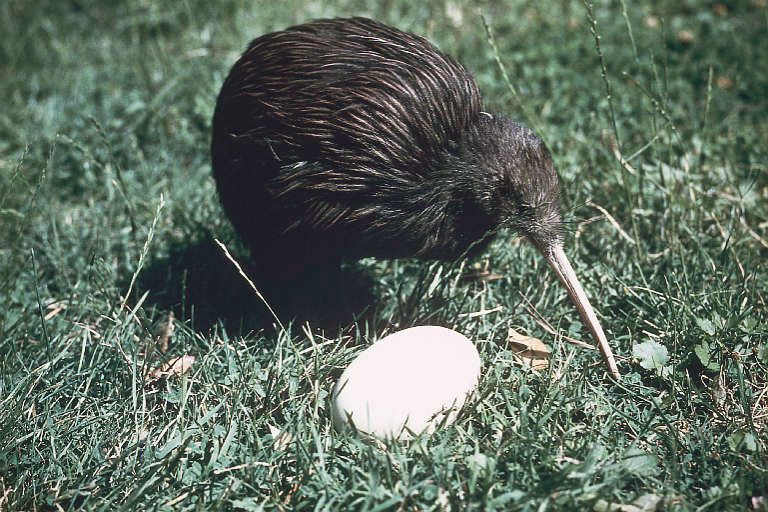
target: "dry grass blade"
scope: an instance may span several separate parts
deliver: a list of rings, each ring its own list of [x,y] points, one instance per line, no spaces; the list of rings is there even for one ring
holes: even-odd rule
[[[470,281],[490,282],[499,280],[504,279],[505,276],[500,274],[494,273],[488,270],[478,270],[480,271],[469,272],[461,276],[462,281]]]
[[[44,320],[47,321],[56,316],[67,308],[68,304],[68,300],[58,300],[60,301],[55,301],[47,305],[46,308],[49,311],[44,315]]]
[[[762,245],[763,247],[768,248],[768,242],[750,227],[746,220],[744,216],[740,216],[740,221],[751,237]]]
[[[625,231],[611,214],[603,207],[595,203],[590,200],[588,200],[586,204],[596,209],[601,212],[606,219],[619,233],[626,241],[633,245],[637,242]]]
[[[157,229],[158,222],[162,211],[165,205],[164,195],[160,193],[159,201],[149,230],[144,244],[141,250],[138,264],[132,276],[127,290],[122,300],[122,307],[126,307],[136,282],[138,276],[144,266],[149,249]]]
[[[239,274],[247,281],[249,285],[266,307],[282,331],[286,329],[271,306],[250,278],[245,272],[240,264],[237,262],[223,243],[217,239],[215,239],[216,244],[221,248],[225,255],[235,266]]]
[[[168,351],[170,340],[175,329],[175,317],[173,312],[169,312],[166,318],[165,318],[157,325],[155,335],[155,341],[157,346],[161,353],[164,353]]]
[[[485,309],[478,311],[465,313],[461,313],[457,316],[460,318],[476,318],[490,314],[500,312],[504,310],[503,306],[499,306],[489,309]]]
[[[536,323],[540,326],[548,333],[554,336],[558,336],[562,339],[570,343],[589,350],[598,350],[595,346],[575,338],[570,337],[558,332],[533,306],[524,296],[525,308],[529,315],[531,315]]]

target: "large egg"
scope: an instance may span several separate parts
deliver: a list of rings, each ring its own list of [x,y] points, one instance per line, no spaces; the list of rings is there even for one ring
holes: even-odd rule
[[[481,366],[480,357],[472,342],[460,333],[443,327],[423,326],[402,330],[383,338],[359,354],[346,369],[334,387],[332,394],[332,410],[334,427],[340,431],[354,429],[366,437],[371,436],[381,439],[408,439],[414,434],[433,432],[437,427],[451,423],[479,380]]]

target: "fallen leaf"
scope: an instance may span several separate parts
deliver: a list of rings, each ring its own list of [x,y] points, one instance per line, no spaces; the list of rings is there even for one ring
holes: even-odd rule
[[[649,28],[654,29],[658,28],[660,24],[660,19],[656,16],[651,15],[646,17],[645,16],[644,22],[645,26]]]
[[[271,435],[273,439],[273,448],[278,451],[283,451],[287,449],[293,439],[293,435],[286,431],[282,431],[276,427],[272,425],[268,425]]]
[[[715,4],[712,8],[714,13],[719,16],[724,16],[728,14],[728,7],[724,4],[723,4],[717,3],[719,4]]]
[[[695,36],[693,32],[687,29],[682,29],[677,34],[678,41],[684,44],[692,44],[695,40]]]
[[[513,353],[523,361],[528,364],[535,370],[545,370],[548,366],[548,362],[550,355],[550,350],[540,339],[524,335],[511,328],[508,333],[508,344]]]
[[[724,89],[729,89],[733,87],[734,83],[734,82],[730,77],[724,76],[718,76],[716,80],[716,84],[719,88]]]
[[[178,375],[182,375],[190,370],[196,359],[195,356],[185,355],[176,358],[153,370],[149,374],[152,378],[157,379],[164,377]]]

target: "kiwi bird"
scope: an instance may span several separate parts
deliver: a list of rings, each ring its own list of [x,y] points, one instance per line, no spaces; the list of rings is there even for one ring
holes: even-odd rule
[[[317,20],[255,38],[228,74],[220,92],[213,117],[212,166],[222,206],[240,236],[250,248],[255,265],[272,272],[298,273],[303,269],[366,257],[452,260],[484,248],[501,226],[513,228],[537,248],[568,292],[615,378],[619,374],[604,332],[564,252],[559,180],[549,150],[531,130],[501,114],[485,112],[475,79],[463,66],[421,37],[363,18]]]

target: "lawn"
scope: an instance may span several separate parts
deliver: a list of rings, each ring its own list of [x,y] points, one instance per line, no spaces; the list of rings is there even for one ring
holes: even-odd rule
[[[97,509],[348,510],[768,510],[768,65],[768,11],[765,0],[647,2],[515,1],[189,0],[178,2],[83,0],[0,1],[0,511]],[[568,343],[564,336],[589,340],[575,310],[534,249],[512,232],[502,232],[482,257],[447,265],[412,260],[359,262],[345,267],[338,284],[283,291],[287,298],[280,329],[215,241],[220,239],[247,269],[247,255],[218,204],[209,164],[210,123],[218,87],[250,38],[313,18],[364,14],[427,37],[475,73],[489,111],[502,111],[536,129],[551,149],[561,176],[568,223],[567,251],[607,330],[624,378],[618,383],[608,378],[596,352]],[[474,340],[485,366],[479,388],[455,424],[429,437],[377,446],[332,431],[329,404],[330,387],[357,353],[380,337],[409,325],[450,326]],[[548,369],[535,370],[517,358],[508,345],[508,328],[542,339],[552,349]]]

